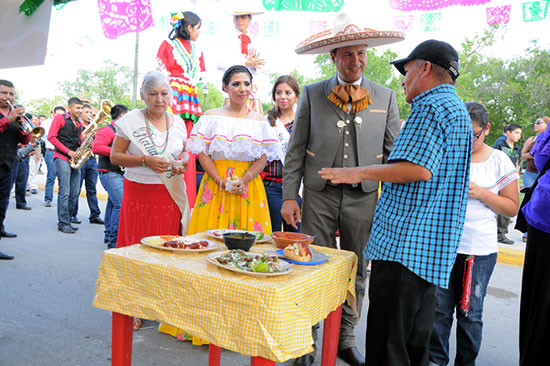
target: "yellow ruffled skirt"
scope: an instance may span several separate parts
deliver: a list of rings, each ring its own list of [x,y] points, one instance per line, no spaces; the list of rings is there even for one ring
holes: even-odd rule
[[[260,231],[269,235],[272,231],[267,200],[263,183],[259,176],[254,179],[247,185],[247,189],[240,195],[221,190],[212,178],[205,174],[200,184],[188,231],[188,235],[212,229],[229,229],[255,231]],[[220,177],[227,178],[234,176],[242,177],[251,164],[251,162],[224,160],[214,161]],[[207,343],[193,336],[178,328],[161,323],[158,330],[176,337],[181,340],[191,340],[193,345],[201,345]]]

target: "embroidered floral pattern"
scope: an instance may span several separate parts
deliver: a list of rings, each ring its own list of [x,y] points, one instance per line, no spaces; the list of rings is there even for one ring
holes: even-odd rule
[[[271,227],[264,186],[260,178],[256,178],[248,184],[242,194],[232,194],[223,190],[206,175],[201,184],[192,218],[189,226],[188,235],[211,229],[221,229],[261,231],[267,234],[271,234]],[[252,162],[221,160],[215,162],[217,170],[221,177],[242,176],[250,166]]]

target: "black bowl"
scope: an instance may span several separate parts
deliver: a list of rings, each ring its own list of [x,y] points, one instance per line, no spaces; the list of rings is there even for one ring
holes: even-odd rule
[[[250,233],[246,232],[228,232],[223,234],[223,239],[224,243],[228,249],[239,249],[247,251],[252,247],[255,241],[256,236]]]

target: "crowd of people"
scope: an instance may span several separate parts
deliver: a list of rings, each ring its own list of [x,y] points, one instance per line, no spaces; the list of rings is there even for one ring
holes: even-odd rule
[[[223,65],[222,89],[227,95],[223,106],[202,112],[197,91],[205,71],[204,58],[194,45],[200,34],[201,18],[189,11],[172,14],[173,30],[158,49],[159,70],[146,73],[139,92],[146,108],[129,111],[123,104],[110,107],[111,123],[94,132],[90,158],[77,164],[83,154],[81,148],[94,124],[93,108],[77,97],[71,97],[66,105],[53,108],[53,119],[35,123],[46,129],[47,139],[42,153],[47,170],[44,203],[51,208],[55,178],[59,186],[57,206],[58,231],[72,235],[78,228],[78,198],[84,181],[92,224],[104,224],[107,248],[130,246],[151,235],[185,235],[221,228],[257,231],[302,231],[316,237],[315,244],[353,251],[358,258],[354,303],[344,303],[337,354],[350,365],[447,365],[449,361],[449,339],[454,313],[457,320],[457,347],[455,365],[474,365],[481,345],[483,303],[498,251],[498,243],[511,244],[505,232],[519,209],[519,161],[527,161],[523,187],[532,189],[521,210],[527,223],[527,243],[520,316],[520,365],[532,365],[543,356],[548,312],[548,243],[550,232],[545,213],[550,192],[548,117],[539,117],[534,124],[536,133],[520,149],[521,125],[509,124],[492,148],[484,142],[490,131],[490,117],[483,104],[461,101],[454,87],[460,72],[458,53],[450,44],[432,39],[421,43],[407,57],[391,62],[404,77],[402,85],[412,110],[403,124],[396,102],[396,91],[368,80],[363,74],[367,66],[367,47],[400,41],[405,36],[399,32],[381,32],[356,26],[345,13],[338,16],[331,31],[309,37],[297,47],[297,54],[328,53],[338,72],[332,78],[301,88],[291,75],[278,76],[272,87],[273,108],[264,116],[254,95],[254,76],[265,63],[246,31],[254,11],[234,11],[234,51],[226,57],[233,65]],[[29,132],[18,127],[26,109],[15,104],[15,87],[10,81],[0,79],[0,224],[4,221],[12,185],[16,185],[16,209],[30,209],[24,200],[28,177],[40,169],[40,154],[32,155],[39,146]],[[365,357],[357,348],[355,330],[365,295],[369,260],[371,264]],[[204,341],[168,324],[161,324],[159,330],[198,345]],[[95,189],[98,177],[108,194],[105,218],[101,219]],[[312,365],[315,351],[294,360],[294,365]],[[31,142],[33,152],[19,160],[18,152]],[[318,325],[313,326],[312,337],[316,343]],[[134,329],[139,329],[142,320],[134,318]],[[0,252],[1,259],[13,259],[11,255]],[[14,236],[2,227],[2,237]],[[37,187],[29,182],[32,194]]]

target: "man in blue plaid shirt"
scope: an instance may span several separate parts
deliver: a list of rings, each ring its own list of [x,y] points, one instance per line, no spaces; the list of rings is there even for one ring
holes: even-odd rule
[[[472,138],[471,121],[462,101],[457,97],[454,85],[459,74],[458,55],[454,48],[445,42],[430,40],[419,44],[407,58],[391,62],[405,77],[403,83],[407,102],[412,104],[411,113],[395,143],[388,160],[389,164],[355,168],[323,169],[320,173],[322,177],[336,183],[355,183],[365,180],[384,181],[382,194],[378,202],[370,238],[364,253],[366,258],[373,260],[369,289],[369,308],[367,322],[366,353],[366,366],[387,365],[428,365],[429,343],[436,303],[435,286],[446,288],[463,229],[467,199]]]

